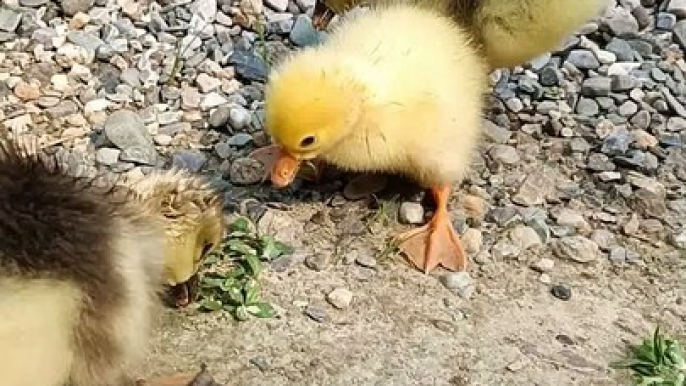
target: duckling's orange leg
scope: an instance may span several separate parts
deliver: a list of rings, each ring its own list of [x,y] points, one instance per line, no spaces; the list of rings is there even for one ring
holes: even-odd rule
[[[439,265],[453,271],[464,270],[467,265],[467,257],[458,235],[454,229],[450,220],[448,210],[448,200],[451,190],[450,186],[436,186],[431,189],[436,203],[436,211],[429,223],[417,229],[401,234],[398,238],[400,248],[414,264],[419,269],[427,274]]]

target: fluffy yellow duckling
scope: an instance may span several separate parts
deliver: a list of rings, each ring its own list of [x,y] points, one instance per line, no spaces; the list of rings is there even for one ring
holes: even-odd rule
[[[149,335],[153,327],[161,290],[170,277],[182,280],[185,276],[164,275],[177,270],[165,268],[176,263],[177,257],[168,262],[165,255],[169,249],[166,234],[170,219],[160,213],[157,200],[142,200],[124,186],[100,187],[93,179],[70,177],[55,158],[12,140],[0,142],[0,281],[0,314],[0,371],[3,386],[134,386],[133,371],[145,357]],[[180,174],[170,174],[165,181],[180,188],[201,185]],[[211,193],[206,202],[219,200]],[[150,187],[147,191],[171,191]]]
[[[436,203],[436,211],[429,223],[398,237],[400,247],[417,268],[427,272],[440,265],[452,270],[463,270],[467,264],[465,252],[448,216],[448,201],[452,185],[461,180],[479,139],[483,95],[487,89],[487,75],[491,66],[471,34],[432,1],[407,1],[374,4],[370,11],[343,20],[324,44],[299,51],[271,73],[266,94],[266,129],[276,145],[262,150],[262,154],[275,151],[271,179],[277,187],[286,186],[292,181],[302,162],[318,160],[352,171],[400,173],[407,175],[431,190]]]
[[[492,69],[514,67],[555,48],[563,38],[572,33],[582,24],[592,18],[608,1],[602,0],[425,0],[426,5],[452,17],[474,37],[481,47],[482,53]],[[313,25],[318,29],[325,29],[333,17],[359,5],[404,3],[409,0],[317,0],[313,13]]]
[[[428,271],[440,264],[454,270],[466,268],[466,256],[449,219],[447,206],[452,184],[462,177],[478,138],[483,96],[487,85],[486,65],[469,41],[469,36],[449,18],[421,5],[401,5],[386,8],[382,7],[341,24],[324,45],[304,50],[293,56],[271,75],[266,96],[266,113],[267,131],[283,151],[272,174],[272,182],[279,187],[290,183],[300,162],[317,158],[351,171],[380,171],[406,174],[431,190],[437,202],[437,210],[429,224],[400,236],[402,246],[415,252],[409,254],[417,268]]]

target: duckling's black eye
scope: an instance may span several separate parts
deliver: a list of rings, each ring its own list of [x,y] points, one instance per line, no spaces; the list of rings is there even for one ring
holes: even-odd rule
[[[314,136],[308,136],[304,138],[303,138],[300,143],[300,147],[304,147],[302,148],[308,147],[314,144],[316,140]]]

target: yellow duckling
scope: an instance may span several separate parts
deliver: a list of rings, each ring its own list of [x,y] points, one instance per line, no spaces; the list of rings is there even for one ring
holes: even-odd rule
[[[609,2],[603,0],[426,0],[425,5],[452,17],[477,41],[491,69],[512,67],[523,63],[555,48],[563,38],[574,32],[582,24],[598,14],[602,6]],[[313,13],[313,25],[318,29],[325,29],[335,15],[340,15],[358,5],[374,5],[410,3],[415,0],[317,0]]]
[[[427,272],[440,265],[453,270],[465,270],[467,259],[459,238],[448,217],[448,201],[452,186],[462,178],[479,139],[483,99],[488,84],[489,60],[474,42],[473,35],[433,2],[416,0],[375,4],[369,11],[342,21],[322,45],[301,50],[287,60],[270,75],[266,93],[266,130],[276,144],[264,152],[277,150],[270,180],[278,187],[286,186],[292,181],[302,162],[318,160],[352,171],[367,172],[388,172],[408,175],[432,192],[436,203],[436,210],[429,224],[399,236],[400,246],[417,268]]]

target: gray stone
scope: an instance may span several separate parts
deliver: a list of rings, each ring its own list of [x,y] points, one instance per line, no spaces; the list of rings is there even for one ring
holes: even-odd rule
[[[471,255],[479,254],[483,244],[483,235],[481,231],[477,229],[473,228],[469,228],[462,234],[461,239],[462,243],[466,252]]]
[[[581,115],[589,117],[594,116],[598,114],[600,110],[598,104],[594,99],[588,98],[583,98],[583,97],[579,99],[576,108],[576,112]]]
[[[524,105],[520,98],[511,98],[507,100],[506,105],[510,111],[514,112],[515,113],[519,112],[524,109]]]
[[[514,228],[510,231],[509,237],[512,242],[515,246],[522,251],[524,251],[534,246],[542,245],[542,241],[538,233],[532,228],[528,226],[521,226],[521,225]]]
[[[262,82],[266,81],[268,71],[267,66],[264,60],[253,52],[240,48],[236,48],[229,58],[229,63],[235,67],[236,72],[239,76],[252,81],[258,81]]]
[[[639,25],[639,29],[643,30],[645,28],[651,25],[653,21],[652,15],[648,11],[644,6],[636,6],[631,13],[634,17]]]
[[[115,164],[118,162],[120,154],[121,154],[121,150],[112,148],[101,148],[96,151],[96,162],[101,163],[99,164],[110,166]]]
[[[611,232],[605,229],[598,229],[593,231],[591,235],[591,240],[597,244],[601,250],[608,251],[612,246],[616,245],[616,239],[614,233]]]
[[[355,259],[355,263],[362,267],[369,268],[374,268],[377,266],[378,262],[374,256],[369,253],[359,252],[356,257]]]
[[[142,119],[136,113],[129,110],[120,110],[111,114],[104,123],[104,131],[107,138],[118,148],[122,150],[120,157],[122,161],[140,163],[148,165],[156,165],[158,154],[153,144],[152,137],[148,132]]]
[[[683,118],[686,118],[686,107],[675,98],[672,94],[668,88],[664,87],[660,89],[667,102],[670,108],[678,115]]]
[[[656,28],[661,30],[672,31],[677,23],[677,18],[674,14],[663,12],[658,12],[656,19]]]
[[[618,246],[612,247],[609,253],[609,260],[614,263],[617,264],[625,263],[627,260],[627,252],[625,248]]]
[[[79,12],[87,13],[90,8],[95,4],[95,0],[59,0],[63,13],[68,16],[72,16]]]
[[[567,61],[572,64],[576,67],[580,69],[597,69],[600,65],[599,61],[592,51],[588,50],[577,49],[571,51],[567,57]]]
[[[22,19],[22,14],[13,10],[4,7],[0,7],[0,31],[13,32],[17,29]]]
[[[172,165],[177,168],[181,169],[185,169],[190,171],[196,173],[200,171],[207,161],[207,157],[204,153],[197,151],[180,151],[172,155]]]
[[[232,146],[239,147],[243,147],[253,141],[253,137],[249,134],[245,133],[239,133],[235,135],[234,135],[228,139],[227,143]]]
[[[604,139],[601,151],[606,154],[622,154],[626,152],[629,148],[629,146],[633,140],[633,137],[629,131],[625,128],[618,128]]]
[[[591,97],[608,96],[610,92],[611,88],[611,79],[608,77],[594,77],[584,80],[581,87],[581,91],[583,95]]]
[[[590,226],[581,213],[571,209],[567,208],[563,208],[556,216],[556,221],[558,225],[563,226],[568,226],[577,229],[581,230],[588,229]]]
[[[409,224],[419,224],[423,223],[424,219],[424,209],[421,204],[413,202],[403,202],[399,208],[399,219],[402,223]]]
[[[236,185],[242,186],[256,184],[262,181],[264,175],[264,171],[261,162],[249,157],[243,157],[238,159],[237,159],[231,164],[229,177],[232,183]]]
[[[306,14],[297,15],[295,22],[289,35],[291,41],[298,46],[303,47],[316,45],[323,41],[325,34],[314,29],[311,18]]]
[[[682,49],[686,49],[686,20],[682,20],[677,22],[673,29],[673,37],[674,41],[680,45]]]
[[[228,143],[224,142],[219,142],[221,143],[217,143],[214,147],[215,152],[220,158],[224,159],[228,159],[234,152],[234,151]]]
[[[475,289],[475,285],[469,273],[465,271],[459,272],[449,273],[441,276],[440,279],[444,286],[448,289],[456,294],[462,298],[466,299],[470,299]]]
[[[531,268],[536,271],[542,273],[550,272],[554,267],[555,263],[554,260],[547,258],[542,258],[542,259],[533,264]]]
[[[539,76],[539,80],[540,84],[547,87],[552,86],[558,85],[560,80],[562,76],[557,68],[553,66],[546,66],[540,71]]]
[[[539,205],[543,203],[550,192],[555,186],[555,181],[550,171],[542,170],[530,174],[527,177],[519,188],[518,192],[512,199],[513,202],[520,205],[529,206]]]
[[[634,102],[629,100],[620,105],[618,111],[619,115],[625,117],[630,117],[637,113],[639,108],[637,104]]]
[[[72,31],[67,34],[67,40],[75,45],[80,46],[89,50],[95,51],[101,45],[106,43],[101,39],[98,36],[80,31]]]
[[[686,0],[668,0],[667,3],[668,3],[666,11],[671,13],[677,17],[682,18],[686,18]]]
[[[611,90],[614,92],[622,92],[627,91],[639,86],[639,83],[633,76],[620,74],[618,75],[613,75],[610,77],[611,81]]]
[[[493,145],[489,151],[489,154],[493,160],[499,163],[511,165],[511,164],[515,164],[520,161],[520,157],[517,151],[513,146],[498,144]]]
[[[348,309],[353,299],[353,293],[349,290],[345,288],[337,288],[332,291],[326,295],[327,300],[330,304],[339,309]]]
[[[634,51],[630,44],[626,40],[615,37],[613,37],[604,49],[615,54],[618,61],[631,62],[634,58]]]
[[[265,4],[271,8],[278,12],[284,12],[287,10],[289,2],[288,0],[264,0]]]
[[[485,119],[482,124],[485,137],[489,139],[493,142],[503,144],[507,142],[511,138],[512,132],[508,128],[498,125],[493,122],[489,120]]]
[[[216,16],[218,12],[218,7],[217,0],[196,0],[191,3],[189,9],[195,14],[202,16],[203,20],[210,23],[214,21]]]
[[[25,7],[36,8],[37,8],[46,4],[51,0],[19,0],[19,4]]]
[[[230,126],[235,130],[242,130],[246,128],[251,123],[252,117],[250,111],[243,107],[239,105],[232,105],[229,111],[229,115],[228,120]]]
[[[670,238],[671,243],[676,247],[681,249],[686,250],[686,229],[685,229],[681,231],[682,232],[672,234]]]
[[[667,209],[664,196],[650,190],[641,188],[635,191],[630,201],[630,207],[643,216],[661,219],[667,214]]]
[[[639,30],[639,24],[630,11],[622,7],[612,7],[606,12],[606,16],[603,21],[613,35],[618,36],[637,34]]]
[[[597,244],[591,240],[585,237],[576,235],[578,236],[570,236],[562,238],[553,243],[553,251],[558,257],[564,259],[579,263],[590,263],[596,261],[599,257],[599,249]]]
[[[226,126],[229,120],[231,108],[229,105],[221,105],[216,108],[210,115],[208,119],[208,123],[211,127],[216,128],[220,128]]]
[[[314,321],[320,323],[324,323],[327,319],[327,315],[325,310],[316,306],[312,305],[307,305],[304,311],[304,314]]]

